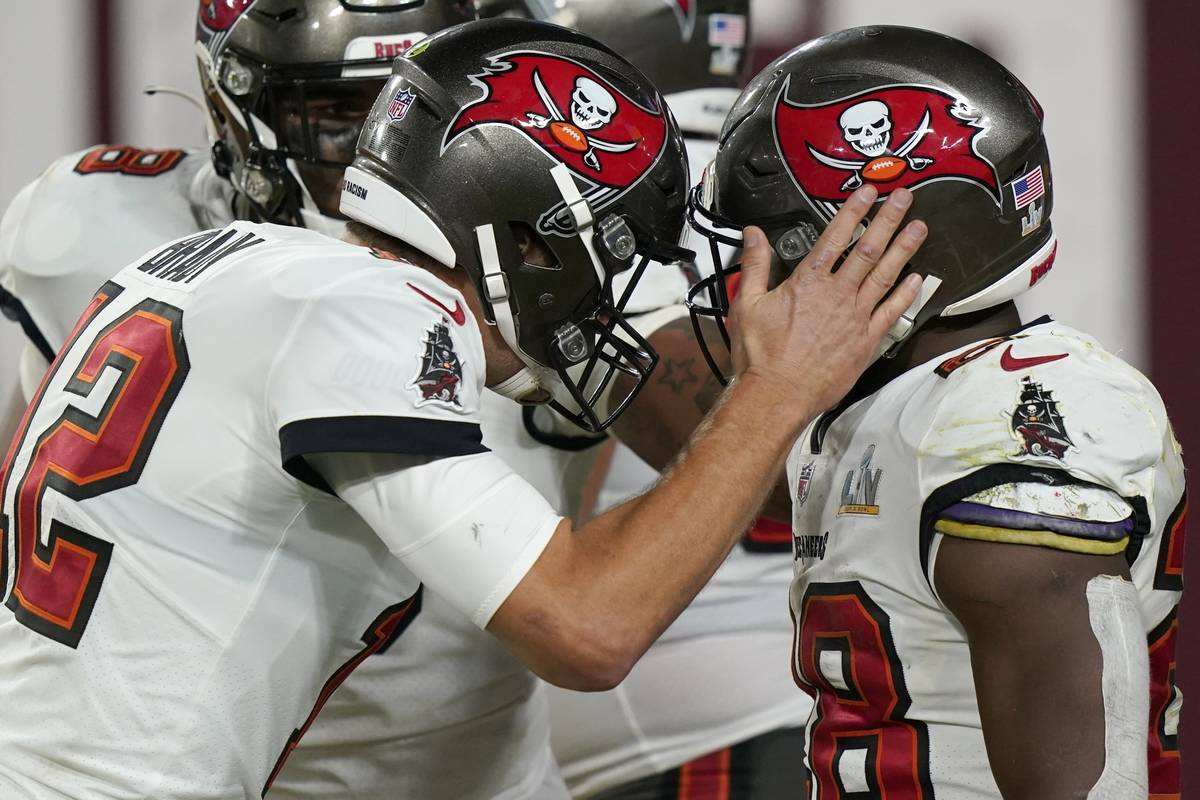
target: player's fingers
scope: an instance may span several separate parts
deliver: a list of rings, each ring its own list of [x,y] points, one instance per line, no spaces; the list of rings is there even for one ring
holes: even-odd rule
[[[853,240],[853,236],[861,221],[869,212],[878,195],[874,186],[868,184],[855,191],[839,210],[792,275],[805,273],[805,266],[810,270],[831,270]]]
[[[925,241],[928,231],[924,221],[914,220],[904,227],[887,248],[883,255],[869,272],[859,288],[859,297],[863,308],[873,308],[890,290],[900,273]]]
[[[898,284],[895,289],[888,298],[877,306],[871,317],[870,328],[872,335],[882,337],[910,306],[916,301],[920,294],[923,278],[916,274],[911,274]]]
[[[744,301],[755,299],[767,291],[772,255],[772,250],[765,234],[759,227],[749,226],[743,230],[743,249],[741,261],[742,266],[737,291],[737,297]]]
[[[904,217],[912,203],[912,193],[904,188],[894,191],[881,206],[869,225],[847,256],[837,273],[841,279],[852,281],[856,288],[871,273],[883,256],[893,235],[900,226]]]

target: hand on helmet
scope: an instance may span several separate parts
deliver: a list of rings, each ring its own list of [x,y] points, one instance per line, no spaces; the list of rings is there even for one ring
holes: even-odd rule
[[[773,249],[759,228],[747,227],[740,283],[729,315],[736,375],[779,386],[779,391],[811,400],[814,409],[827,410],[845,395],[870,363],[885,333],[918,296],[922,277],[911,274],[892,291],[893,282],[927,236],[927,227],[915,220],[897,232],[912,201],[911,192],[901,189],[892,193],[837,270],[833,271],[876,199],[877,190],[869,184],[852,194],[806,256],[777,288],[767,291]]]

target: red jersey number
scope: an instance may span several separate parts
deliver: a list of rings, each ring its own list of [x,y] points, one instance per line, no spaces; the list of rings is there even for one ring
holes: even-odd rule
[[[1181,790],[1180,758],[1178,736],[1181,699],[1176,683],[1176,650],[1178,623],[1176,606],[1148,636],[1150,681],[1150,728],[1148,734],[1149,794],[1151,800],[1178,800]],[[1183,587],[1184,538],[1187,512],[1186,494],[1165,524],[1161,543],[1154,586],[1156,590],[1180,592]]]
[[[176,149],[152,150],[144,150],[122,145],[109,145],[95,148],[87,152],[74,168],[78,174],[116,173],[129,176],[150,177],[161,175],[174,169],[186,155],[185,151]]]
[[[931,800],[934,795],[930,778],[928,732],[924,723],[904,718],[911,704],[892,637],[888,615],[868,597],[860,582],[812,584],[803,598],[795,648],[795,679],[816,701],[816,715],[810,731],[809,759],[816,800],[837,800],[854,797],[885,797],[891,800]]]
[[[91,330],[95,317],[122,289],[111,282],[101,289],[43,380],[16,434],[5,463],[2,493],[5,514],[0,517],[0,545],[10,530],[15,537],[16,562],[6,606],[28,628],[70,647],[78,646],[98,597],[112,552],[112,543],[58,519],[47,518],[42,505],[48,488],[77,502],[137,483],[163,421],[188,374],[189,364],[182,334],[182,310],[147,298],[96,333]],[[97,380],[109,366],[119,372],[113,388],[95,417],[69,403],[55,421],[34,429],[29,423],[45,399],[46,387],[64,368],[63,359],[81,336],[92,336],[92,343],[76,364],[62,391],[88,400]],[[16,452],[31,453],[18,474],[9,469]],[[10,483],[16,483],[9,502]]]

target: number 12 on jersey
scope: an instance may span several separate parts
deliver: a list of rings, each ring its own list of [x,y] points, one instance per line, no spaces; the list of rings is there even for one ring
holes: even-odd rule
[[[112,281],[101,288],[43,379],[10,445],[0,483],[0,595],[7,595],[6,605],[23,625],[66,646],[77,647],[96,604],[114,545],[94,531],[86,531],[44,513],[48,490],[78,502],[137,483],[163,422],[188,373],[189,363],[182,330],[182,310],[149,298],[104,324],[99,320],[123,289]],[[99,379],[110,367],[118,373],[106,398],[92,397]],[[62,412],[51,421],[38,411],[48,407],[62,407]],[[101,406],[93,415],[79,407],[88,400]],[[90,342],[81,356],[71,355],[80,341]],[[58,378],[66,370],[70,373],[64,385]],[[10,550],[15,554],[11,564],[6,564]]]

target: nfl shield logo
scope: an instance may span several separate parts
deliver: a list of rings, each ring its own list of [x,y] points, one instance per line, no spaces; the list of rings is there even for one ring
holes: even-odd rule
[[[408,89],[403,89],[398,91],[391,101],[388,110],[388,116],[394,121],[400,121],[404,119],[417,96]]]

